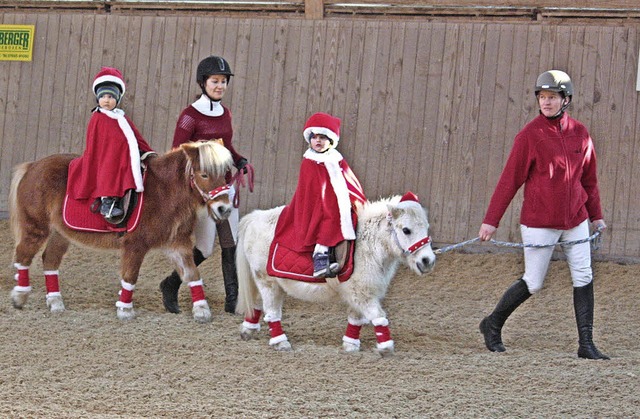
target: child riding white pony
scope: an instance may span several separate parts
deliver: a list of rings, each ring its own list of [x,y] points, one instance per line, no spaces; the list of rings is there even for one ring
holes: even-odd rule
[[[348,325],[343,340],[343,349],[348,352],[358,351],[360,347],[360,331],[363,325],[372,323],[376,334],[378,351],[383,355],[393,353],[394,345],[389,329],[387,316],[381,305],[390,283],[396,272],[400,262],[404,263],[419,276],[432,270],[436,259],[428,232],[429,226],[426,210],[412,193],[408,193],[403,197],[397,196],[375,202],[368,202],[357,209],[358,223],[355,245],[353,272],[349,280],[341,282],[336,278],[332,278],[323,283],[312,283],[269,276],[266,272],[271,241],[282,206],[268,210],[255,210],[240,220],[238,246],[236,254],[240,296],[237,311],[245,315],[240,336],[246,340],[254,337],[260,328],[260,319],[263,312],[270,331],[270,345],[277,350],[291,350],[291,346],[281,326],[283,300],[286,294],[302,300],[314,302],[344,301],[348,306]]]

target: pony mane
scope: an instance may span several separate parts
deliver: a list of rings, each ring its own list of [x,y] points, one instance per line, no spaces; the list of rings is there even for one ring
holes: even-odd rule
[[[357,212],[359,220],[363,221],[366,220],[383,216],[386,217],[389,211],[387,205],[390,204],[398,204],[401,198],[399,195],[391,196],[392,197],[383,198],[377,201],[367,201],[363,206],[359,207]]]
[[[198,162],[200,170],[217,177],[224,176],[233,166],[233,159],[229,150],[217,141],[196,141],[198,142],[184,143],[181,147],[185,153],[187,148],[193,148],[197,149],[199,158]],[[189,157],[185,169],[187,174],[192,171],[194,162]]]

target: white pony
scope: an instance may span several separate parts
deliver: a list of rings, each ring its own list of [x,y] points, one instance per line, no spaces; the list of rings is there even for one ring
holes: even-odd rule
[[[354,268],[350,279],[341,283],[335,278],[327,279],[327,283],[313,283],[268,276],[266,270],[270,244],[273,239],[278,218],[284,206],[277,207],[269,210],[256,210],[243,217],[240,222],[236,257],[240,296],[237,311],[245,315],[241,330],[242,340],[248,340],[255,336],[260,329],[260,317],[264,311],[264,321],[268,323],[271,337],[269,343],[275,350],[290,351],[292,347],[282,329],[281,320],[285,294],[311,302],[327,302],[340,299],[348,305],[348,325],[343,341],[343,349],[347,352],[357,352],[360,348],[360,329],[364,325],[372,322],[376,335],[378,352],[382,355],[393,354],[394,343],[390,335],[387,316],[381,305],[383,299],[401,261],[405,262],[418,276],[433,270],[436,257],[432,249],[428,232],[429,226],[426,209],[415,200],[409,200],[396,196],[375,202],[368,202],[357,208],[358,222],[354,258]]]

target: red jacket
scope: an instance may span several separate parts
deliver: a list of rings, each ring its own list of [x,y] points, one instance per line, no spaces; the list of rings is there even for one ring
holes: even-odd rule
[[[517,135],[512,149],[492,197],[483,223],[498,227],[501,218],[518,190],[524,183],[524,199],[521,212],[520,223],[529,227],[565,230],[575,227],[588,218],[592,221],[603,218],[601,209],[597,176],[596,156],[592,140],[584,125],[571,117],[565,112],[559,119],[551,120],[542,115],[538,116],[524,127]]]
[[[68,190],[71,197],[77,199],[93,199],[105,196],[111,196],[122,197],[128,189],[143,191],[142,178],[140,171],[140,155],[145,152],[153,151],[132,122],[124,114],[121,110],[106,111],[96,107],[89,122],[86,137],[86,147],[82,156],[72,161],[69,167],[69,173]]]
[[[355,230],[352,220],[353,203],[366,201],[361,185],[340,153],[333,148],[326,153],[316,153],[310,149],[303,155],[298,184],[291,203],[284,208],[278,220],[274,240],[299,253],[312,252],[316,244],[332,247],[345,240],[355,240]]]

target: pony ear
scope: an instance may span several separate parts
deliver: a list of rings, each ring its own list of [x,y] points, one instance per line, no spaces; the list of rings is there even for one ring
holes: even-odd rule
[[[187,156],[189,160],[193,162],[197,162],[198,160],[197,159],[199,154],[198,147],[195,142],[188,142],[180,145],[180,146],[183,151]]]
[[[395,205],[389,204],[387,204],[388,213],[392,219],[396,219],[397,218],[402,214],[403,210],[403,209]]]

